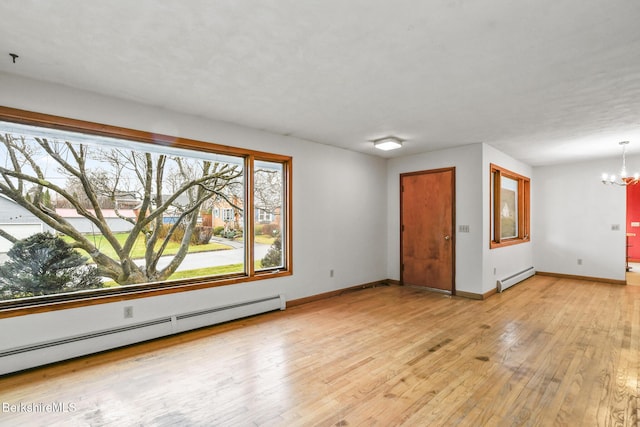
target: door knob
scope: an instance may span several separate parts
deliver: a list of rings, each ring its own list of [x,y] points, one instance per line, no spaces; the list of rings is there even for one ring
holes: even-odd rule
[[[446,240],[450,240],[450,236],[448,235],[447,235],[443,238]]]

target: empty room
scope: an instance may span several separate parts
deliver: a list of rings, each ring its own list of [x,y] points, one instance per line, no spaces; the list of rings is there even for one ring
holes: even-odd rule
[[[5,0],[0,3],[0,317],[0,425],[67,426],[378,426],[637,425],[640,383],[640,237],[640,3],[634,0],[338,1],[149,1]]]

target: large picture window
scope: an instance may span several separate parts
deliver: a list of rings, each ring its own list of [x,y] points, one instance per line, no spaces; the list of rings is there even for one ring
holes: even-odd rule
[[[136,297],[153,290],[162,293],[235,283],[291,273],[290,193],[291,157],[222,146],[0,107],[0,308],[46,304],[52,302],[105,299],[112,295]]]
[[[491,238],[490,247],[493,248],[525,242],[530,240],[530,212],[530,179],[491,163]]]

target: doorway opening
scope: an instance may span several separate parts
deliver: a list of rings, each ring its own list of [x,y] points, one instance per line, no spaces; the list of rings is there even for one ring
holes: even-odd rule
[[[628,285],[636,285],[640,286],[640,185],[630,185],[626,187],[626,223],[625,227],[626,237],[626,258],[625,262],[626,268],[626,281]]]

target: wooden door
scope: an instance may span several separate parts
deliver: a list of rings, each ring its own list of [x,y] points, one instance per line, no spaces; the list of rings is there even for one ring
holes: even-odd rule
[[[447,168],[400,175],[401,195],[401,282],[405,285],[415,285],[455,293],[454,277],[455,267],[454,217],[455,191],[455,168]]]

